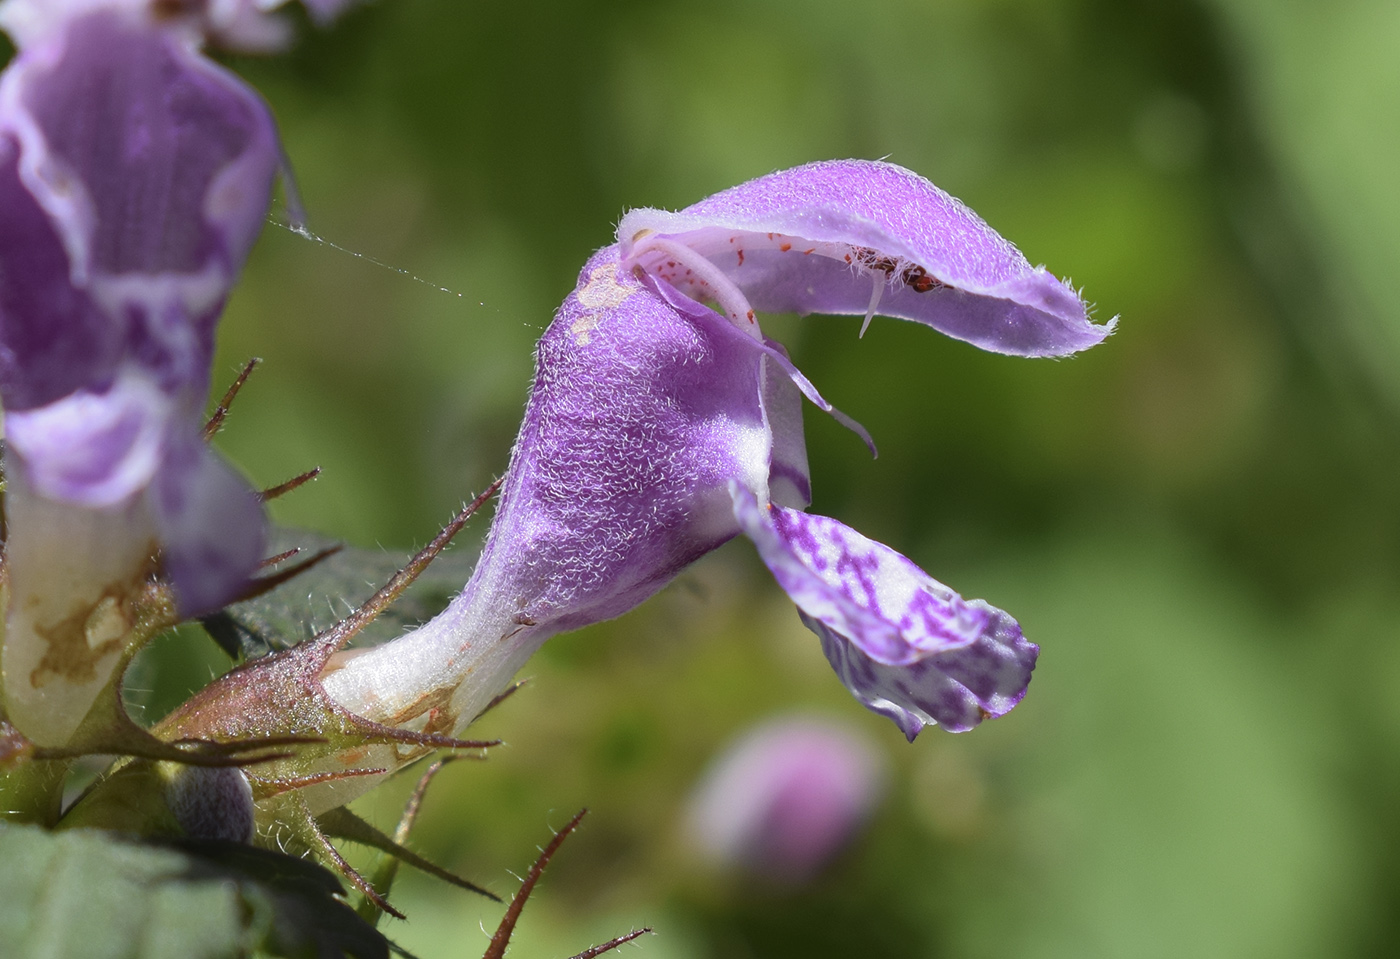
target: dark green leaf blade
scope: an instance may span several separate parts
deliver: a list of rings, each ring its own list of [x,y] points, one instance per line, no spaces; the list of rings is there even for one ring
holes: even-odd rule
[[[294,646],[328,628],[367,599],[414,555],[408,552],[346,547],[267,593],[238,603],[201,620],[207,632],[238,662]],[[476,558],[474,549],[449,550],[435,559],[398,601],[357,636],[355,645],[369,645],[389,639],[427,620],[443,609],[468,580]],[[299,547],[301,558],[340,544],[336,541],[312,531],[279,527],[271,531],[268,547],[270,556]]]
[[[257,954],[295,959],[389,959],[390,944],[341,899],[342,887],[334,876],[314,863],[236,843],[148,843],[98,831],[76,830],[52,833],[33,827],[0,823],[0,956],[46,956],[55,959],[219,959]]]

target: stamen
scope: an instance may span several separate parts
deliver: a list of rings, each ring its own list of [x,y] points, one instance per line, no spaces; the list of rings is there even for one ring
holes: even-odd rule
[[[879,271],[872,271],[873,286],[872,293],[864,319],[857,338],[863,338],[879,305],[886,279]]]
[[[656,235],[649,235],[640,240],[634,248],[630,259],[648,272],[668,282],[694,299],[713,299],[733,324],[761,342],[763,338],[753,310],[742,291],[716,266],[702,255],[684,244]]]

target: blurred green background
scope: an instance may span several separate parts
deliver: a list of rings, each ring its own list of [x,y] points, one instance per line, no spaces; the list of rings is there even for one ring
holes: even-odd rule
[[[218,380],[255,354],[265,359],[218,442],[264,486],[318,464],[323,478],[273,507],[278,521],[315,527],[364,546],[418,545],[504,466],[528,389],[533,342],[626,208],[679,206],[768,171],[824,157],[890,157],[962,198],[1036,262],[1072,279],[1121,330],[1075,360],[1034,362],[988,355],[914,325],[881,319],[857,342],[858,318],[776,318],[766,326],[828,397],[871,429],[883,452],[876,462],[834,422],[808,413],[814,506],[905,552],[949,585],[1009,610],[1043,651],[1027,700],[1010,715],[962,737],[929,730],[914,744],[849,699],[746,542],[732,543],[623,620],[553,640],[525,671],[534,682],[482,724],[509,745],[444,772],[423,811],[417,848],[503,893],[574,809],[593,808],[527,908],[513,957],[564,957],[639,924],[657,928],[633,950],[650,957],[1099,957],[1392,956],[1400,930],[1400,303],[1391,292],[1400,258],[1400,7],[1391,0],[1062,0],[602,2],[379,0],[275,60],[230,59],[273,104],[316,232],[360,257],[268,227],[222,325]],[[746,724],[792,707],[821,712],[877,737],[896,773],[867,835],[812,886],[786,890],[703,870],[677,836],[685,794],[717,747]],[[389,935],[424,958],[479,955],[501,909],[415,875],[404,876]],[[408,781],[380,788],[358,808],[391,824]]]

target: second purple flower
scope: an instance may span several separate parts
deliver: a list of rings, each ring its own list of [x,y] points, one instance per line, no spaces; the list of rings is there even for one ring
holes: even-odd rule
[[[285,38],[285,26],[268,12],[276,2],[162,3],[152,0],[4,0],[0,21],[18,49],[0,79],[0,393],[4,408],[8,601],[3,647],[3,691],[9,720],[40,745],[63,746],[136,640],[133,599],[158,570],[168,579],[181,617],[212,612],[244,591],[264,552],[264,514],[260,499],[238,473],[206,445],[201,429],[219,315],[263,223],[282,153],[273,117],[253,89],[201,52],[206,41],[265,48]],[[339,3],[323,0],[313,10],[328,15]]]

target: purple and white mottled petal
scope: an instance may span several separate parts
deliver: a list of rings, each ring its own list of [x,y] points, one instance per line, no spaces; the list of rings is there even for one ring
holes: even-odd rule
[[[80,390],[43,407],[6,413],[5,421],[6,441],[18,458],[12,464],[23,471],[34,490],[41,495],[81,507],[98,508],[112,506],[149,485],[164,457],[166,436],[175,413],[171,398],[145,373],[129,365],[104,392]]]
[[[1004,714],[1024,695],[1039,648],[1025,641],[1013,618],[981,601],[968,602],[933,579],[905,557],[831,519],[774,506],[764,508],[745,490],[732,488],[736,517],[779,583],[799,607],[805,622],[822,638],[824,650],[845,684],[868,708],[893,718],[910,737],[926,723],[937,721],[955,732],[972,728],[985,717]]]
[[[842,683],[867,708],[894,721],[912,742],[924,726],[936,724],[951,732],[965,732],[977,726],[983,719],[999,717],[1012,709],[1025,696],[1039,650],[1037,646],[1026,641],[1012,617],[977,600],[968,605],[981,606],[992,614],[985,635],[967,647],[935,655],[906,666],[890,666],[874,660],[843,635],[799,610],[803,622],[820,638],[823,651]]]
[[[889,665],[907,665],[928,656],[974,643],[987,626],[988,613],[967,603],[898,552],[865,537],[833,519],[776,506],[764,507],[750,494],[736,486],[732,490],[736,518],[784,589],[804,611],[854,639],[870,656]]]
[[[195,617],[216,610],[240,594],[265,553],[265,516],[261,501],[247,482],[204,442],[197,432],[184,423],[167,440],[164,459],[149,492],[155,524],[160,538],[164,570],[173,587],[181,615]]]
[[[913,172],[886,162],[850,160],[819,162],[765,176],[714,195],[678,213],[641,208],[627,213],[618,228],[624,259],[638,255],[647,269],[658,268],[644,251],[653,238],[677,241],[717,266],[760,311],[865,315],[875,301],[879,314],[918,321],[990,351],[1027,356],[1060,356],[1094,346],[1112,331],[1113,324],[1093,325],[1077,292],[1041,268],[1033,268],[1019,252],[963,204]]]

